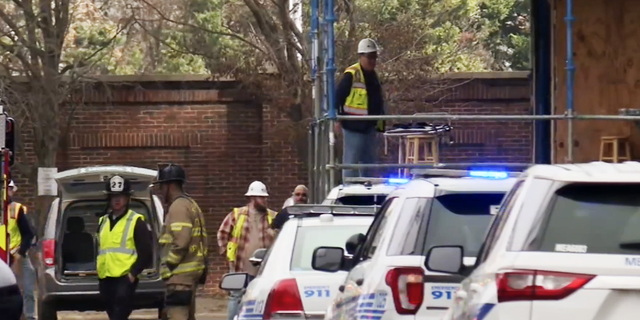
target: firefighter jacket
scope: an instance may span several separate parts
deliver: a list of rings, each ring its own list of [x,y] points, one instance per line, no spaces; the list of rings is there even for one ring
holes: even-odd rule
[[[186,196],[180,196],[171,203],[165,218],[165,222],[162,228],[162,232],[159,242],[161,249],[161,261],[160,274],[167,284],[173,284],[192,285],[198,281],[205,269],[205,263],[208,245],[203,214],[196,202],[192,199]]]

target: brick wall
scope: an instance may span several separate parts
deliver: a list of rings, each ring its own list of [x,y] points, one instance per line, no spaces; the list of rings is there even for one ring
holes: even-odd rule
[[[98,86],[72,98],[65,110],[66,115],[73,109],[73,115],[69,120],[69,133],[62,143],[58,158],[59,171],[85,166],[111,164],[130,165],[155,169],[158,162],[173,162],[185,166],[188,176],[187,190],[199,203],[207,218],[207,226],[212,241],[211,252],[216,253],[215,233],[225,214],[233,207],[245,204],[244,193],[252,180],[263,180],[271,193],[270,206],[277,210],[289,195],[293,186],[306,182],[307,169],[304,162],[307,145],[302,123],[292,123],[283,112],[286,106],[282,101],[267,103],[251,97],[238,88],[236,82],[176,81],[148,80],[138,78],[135,83],[124,84],[121,79]],[[520,75],[497,74],[505,79],[470,79],[462,75],[446,81],[449,85],[425,95],[393,93],[392,112],[410,114],[417,112],[447,111],[453,114],[529,114],[531,109],[528,102],[529,90],[528,80]],[[523,123],[473,123],[454,122],[453,144],[442,149],[445,161],[498,161],[529,162],[531,157],[531,125]],[[20,142],[25,151],[18,153],[18,161],[22,163],[34,161],[31,129],[22,125]],[[214,254],[211,263],[208,292],[217,292],[217,282],[225,270],[223,259]],[[16,180],[21,187],[19,200],[33,205],[33,186],[24,175],[17,173]],[[396,159],[390,154],[387,159]]]

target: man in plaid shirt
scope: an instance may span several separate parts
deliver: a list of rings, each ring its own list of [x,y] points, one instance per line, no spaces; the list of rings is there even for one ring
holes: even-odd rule
[[[276,234],[270,226],[277,213],[267,208],[268,193],[265,185],[259,181],[254,181],[250,186],[245,196],[249,198],[249,202],[245,207],[235,208],[226,216],[219,229],[217,236],[220,254],[226,254],[230,272],[245,272],[252,276],[256,276],[259,267],[250,264],[249,259],[256,250],[263,248],[268,248],[273,244]],[[228,307],[228,314],[229,320],[233,320],[234,316],[239,312],[238,308],[243,292],[230,292]]]

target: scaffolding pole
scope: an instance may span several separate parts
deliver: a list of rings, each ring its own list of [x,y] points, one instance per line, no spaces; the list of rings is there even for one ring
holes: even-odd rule
[[[336,117],[335,94],[335,75],[336,71],[335,60],[335,42],[334,25],[336,20],[334,10],[334,0],[326,0],[326,5],[324,15],[324,19],[327,25],[327,32],[326,36],[327,42],[327,52],[326,73],[325,73],[327,88],[326,87],[327,93],[328,117],[329,121],[327,131],[328,131],[329,145],[329,165],[335,164],[335,134],[334,130]],[[335,176],[332,169],[328,172],[328,187],[327,185],[326,194],[335,184]]]
[[[566,23],[566,38],[567,36],[566,45],[567,54],[566,65],[567,76],[566,83],[566,104],[566,114],[569,116],[567,126],[567,163],[573,163],[573,129],[574,101],[574,84],[575,68],[573,56],[573,22],[575,19],[573,15],[573,0],[566,0],[566,10],[567,10],[565,19]]]

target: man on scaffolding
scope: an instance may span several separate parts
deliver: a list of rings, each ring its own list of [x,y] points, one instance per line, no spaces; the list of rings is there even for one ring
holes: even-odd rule
[[[336,103],[339,115],[384,115],[382,88],[375,70],[379,47],[373,39],[364,39],[359,42],[358,48],[359,62],[347,68],[342,79],[336,88]],[[336,124],[336,133],[342,129],[343,135],[343,164],[371,164],[376,162],[377,156],[377,132],[384,132],[384,121],[360,121],[346,120]],[[343,179],[347,177],[368,176],[373,176],[371,169],[361,170],[343,169]]]

